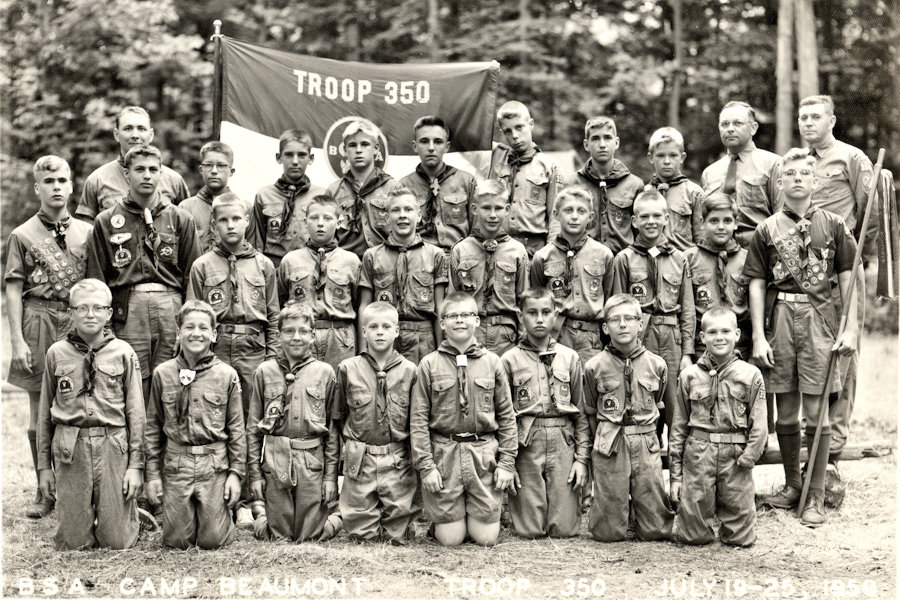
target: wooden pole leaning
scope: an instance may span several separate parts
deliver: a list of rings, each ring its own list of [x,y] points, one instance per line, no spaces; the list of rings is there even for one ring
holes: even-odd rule
[[[214,33],[210,39],[214,42],[214,64],[213,87],[213,98],[212,115],[213,119],[212,130],[212,139],[220,140],[222,114],[223,94],[223,74],[222,39],[221,31],[222,21],[217,19],[213,22],[214,28]]]

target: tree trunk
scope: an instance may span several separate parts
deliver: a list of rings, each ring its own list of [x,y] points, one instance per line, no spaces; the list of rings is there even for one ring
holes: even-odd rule
[[[815,15],[813,11],[813,0],[796,0],[796,12],[795,23],[797,43],[798,89],[799,98],[819,94],[818,60]]]
[[[776,129],[775,152],[783,155],[792,145],[792,137],[794,117],[792,80],[793,68],[793,42],[794,0],[779,0],[776,69],[776,83],[777,87],[776,102]]]
[[[428,0],[428,23],[429,35],[430,57],[433,62],[438,62],[440,59],[440,47],[441,43],[440,36],[441,33],[438,0]]]
[[[668,120],[670,126],[679,129],[680,127],[679,111],[680,103],[680,93],[682,74],[683,47],[682,34],[682,4],[681,0],[672,0],[673,16],[672,20],[674,39],[674,67],[672,71],[672,86],[669,101],[669,109]]]

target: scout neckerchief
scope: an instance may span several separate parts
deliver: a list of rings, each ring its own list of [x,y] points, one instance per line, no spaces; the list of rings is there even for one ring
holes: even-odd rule
[[[295,209],[295,199],[308,191],[311,184],[308,177],[304,175],[296,182],[291,181],[282,175],[274,184],[276,188],[286,199],[283,207],[280,225],[279,235],[282,235],[287,230]]]
[[[669,189],[678,185],[684,181],[689,180],[685,175],[680,174],[667,181],[663,181],[657,174],[654,174],[648,184],[659,192],[659,193],[665,197]]]
[[[416,166],[415,171],[424,182],[428,185],[429,193],[418,229],[423,235],[436,235],[436,226],[435,221],[437,214],[437,206],[441,190],[440,185],[456,172],[455,168],[442,163],[443,169],[432,179],[427,173],[421,163]]]
[[[291,368],[290,362],[283,349],[279,349],[276,353],[275,359],[278,366],[284,377],[286,386],[285,397],[290,393],[292,387],[296,380],[296,376],[300,369],[307,365],[315,360],[310,348],[308,351],[309,353],[302,357]]]
[[[437,350],[455,357],[457,374],[458,398],[459,404],[463,412],[467,409],[468,403],[467,373],[468,359],[481,357],[486,353],[486,349],[476,341],[469,346],[463,354],[459,354],[459,350],[448,341],[444,339]]]
[[[500,233],[496,238],[484,238],[477,232],[472,235],[481,245],[485,253],[485,261],[484,284],[482,308],[486,311],[488,304],[492,298],[494,293],[495,253],[499,245],[512,239],[507,233]]]
[[[380,169],[375,167],[368,180],[364,183],[361,186],[350,170],[344,172],[342,179],[342,183],[346,183],[355,195],[355,200],[352,206],[349,207],[342,204],[341,209],[343,214],[348,214],[349,218],[346,224],[346,228],[351,231],[357,232],[362,230],[362,214],[365,208],[363,199],[392,178]]]
[[[717,258],[715,273],[720,299],[725,300],[726,280],[726,267],[728,259],[741,249],[740,245],[731,237],[723,248],[712,243],[709,239],[705,237],[697,241],[697,246],[716,256]]]
[[[215,243],[215,237],[216,227],[213,213],[210,210],[210,215],[208,221],[206,233],[200,241],[202,248],[211,248]],[[196,196],[210,207],[215,197],[209,190],[208,187],[204,185],[198,192]],[[221,191],[219,195],[223,195],[230,192],[230,188],[226,187]]]
[[[383,424],[388,414],[387,405],[387,384],[386,380],[388,371],[402,362],[404,358],[397,351],[392,349],[383,368],[379,366],[374,357],[366,351],[363,351],[359,354],[364,357],[376,375],[376,417],[378,424]]]
[[[39,220],[53,235],[56,243],[62,251],[66,251],[67,248],[65,235],[71,223],[71,217],[66,213],[57,221],[55,221],[41,210],[37,214]]]
[[[630,175],[630,172],[624,164],[617,159],[613,160],[609,173],[605,176],[599,175],[592,159],[588,159],[583,168],[576,172],[598,188],[598,205],[594,208],[595,212],[595,218],[599,219],[601,215],[606,214],[608,199],[608,192],[609,182],[617,183],[622,179]]]
[[[386,247],[400,253],[394,266],[397,278],[397,293],[402,304],[408,301],[408,293],[407,286],[409,274],[409,263],[408,252],[425,245],[418,233],[408,245],[404,245],[397,241],[393,234],[390,234],[384,243]]]
[[[513,202],[515,189],[515,179],[521,167],[530,163],[538,152],[542,152],[536,144],[532,143],[532,148],[521,154],[516,153],[510,148],[506,158],[506,162],[510,168],[509,190],[509,203]]]
[[[257,424],[258,430],[266,434],[272,434],[277,424],[283,417],[285,413],[284,408],[285,400],[291,392],[296,376],[300,369],[316,359],[310,353],[300,360],[291,369],[289,361],[284,353],[283,349],[279,349],[276,353],[275,359],[285,383],[285,390],[273,400],[268,401],[263,407],[262,419]]]
[[[547,349],[542,350],[533,345],[526,335],[518,344],[521,349],[535,354],[547,377],[548,383],[553,381],[553,374],[552,363],[556,356],[556,339],[550,338]],[[554,386],[550,383],[549,386],[551,398],[554,407],[558,408],[557,399],[555,395]]]
[[[191,367],[183,353],[183,349],[179,349],[175,359],[175,363],[179,370],[179,380],[182,386],[181,391],[176,406],[176,415],[179,425],[186,426],[190,407],[191,387],[199,372],[207,370],[220,361],[210,349]]]
[[[571,293],[571,284],[573,276],[573,268],[574,259],[577,254],[583,247],[588,237],[586,231],[574,244],[570,244],[570,242],[561,235],[554,239],[552,243],[565,257],[564,289],[567,296]]]
[[[658,290],[661,288],[658,280],[659,273],[658,264],[658,257],[661,255],[669,255],[673,252],[674,247],[663,234],[659,238],[660,242],[653,244],[647,241],[639,232],[632,246],[638,254],[648,257],[649,269],[649,279],[654,287],[654,306],[658,305]]]
[[[244,239],[241,246],[237,251],[233,253],[223,246],[221,242],[217,243],[214,248],[214,252],[228,261],[229,271],[229,281],[231,285],[231,292],[232,302],[237,302],[239,299],[239,286],[236,263],[238,260],[255,256],[259,252]]]
[[[633,412],[631,406],[631,399],[633,392],[633,361],[647,350],[640,341],[637,341],[631,350],[628,354],[623,353],[614,344],[609,344],[606,348],[612,355],[624,362],[623,376],[625,417],[626,421],[633,421]]]
[[[71,344],[80,352],[84,354],[83,365],[83,387],[79,394],[92,392],[94,388],[94,381],[96,373],[95,359],[95,355],[117,337],[109,328],[104,328],[100,341],[93,347],[87,344],[83,339],[78,332],[73,329],[68,334],[66,339]]]
[[[322,246],[317,245],[310,239],[306,240],[306,245],[314,256],[316,261],[316,288],[320,293],[324,290],[327,274],[327,268],[326,255],[337,247],[337,243],[333,237],[329,242]]]
[[[711,404],[710,409],[710,420],[712,423],[713,413],[716,408],[718,397],[718,390],[719,376],[732,364],[740,357],[734,351],[729,358],[722,364],[717,364],[714,359],[707,350],[696,363],[701,369],[709,375],[711,380],[710,389]]]
[[[129,195],[123,200],[123,206],[130,212],[142,215],[144,224],[148,232],[145,241],[144,247],[154,266],[158,268],[157,251],[160,244],[160,239],[154,224],[154,219],[160,215],[166,208],[167,205],[161,201],[158,194],[152,199],[148,207],[142,207],[134,200],[129,191]]]

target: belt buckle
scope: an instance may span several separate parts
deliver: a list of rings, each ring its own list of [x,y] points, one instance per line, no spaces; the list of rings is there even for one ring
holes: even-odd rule
[[[232,324],[222,324],[222,328],[223,332],[228,333],[234,333],[234,325]]]
[[[207,454],[206,448],[198,446],[191,446],[190,449],[190,454],[195,455],[203,455]]]

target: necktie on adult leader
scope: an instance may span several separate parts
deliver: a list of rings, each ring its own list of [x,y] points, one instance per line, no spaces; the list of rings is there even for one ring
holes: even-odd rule
[[[723,187],[723,192],[730,195],[735,193],[736,187],[736,176],[737,162],[739,159],[739,154],[732,154],[726,173],[725,180]]]

